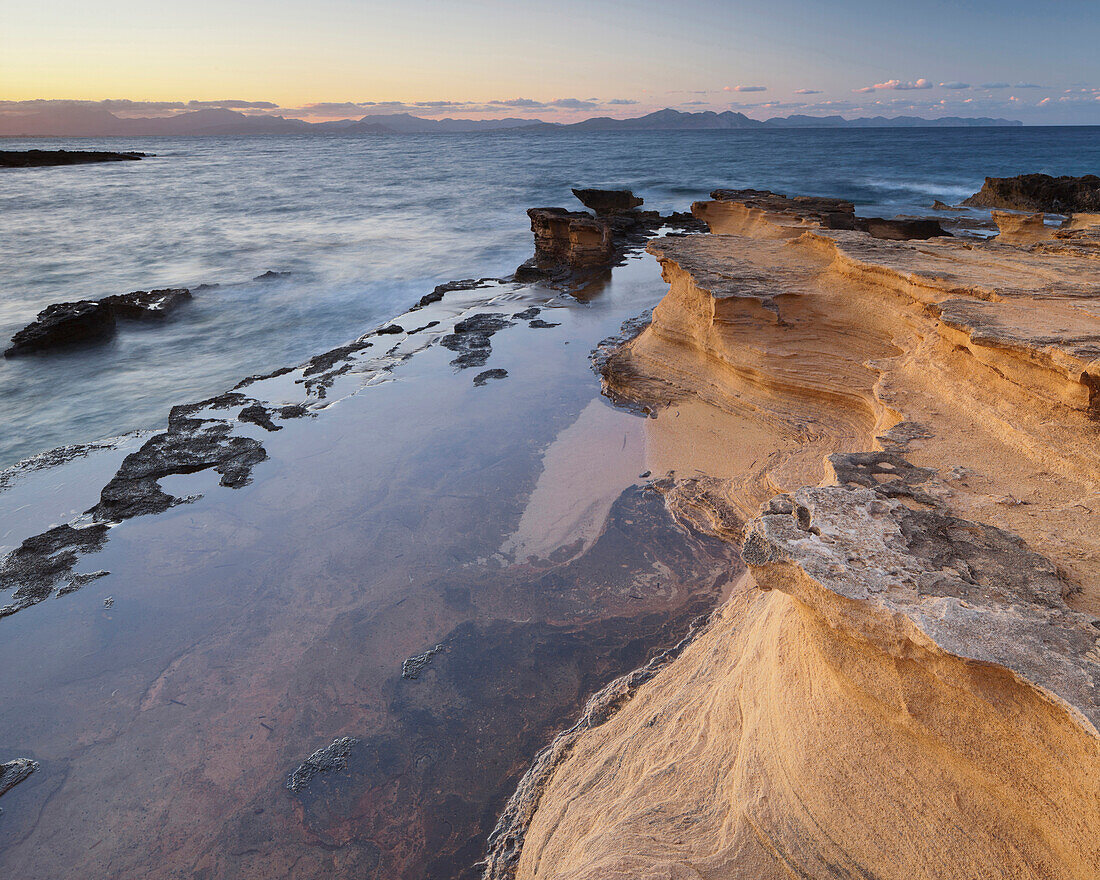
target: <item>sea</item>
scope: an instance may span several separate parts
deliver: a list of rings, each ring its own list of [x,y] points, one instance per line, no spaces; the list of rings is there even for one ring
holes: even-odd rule
[[[90,347],[0,361],[0,469],[45,450],[162,426],[170,405],[221,392],[244,376],[295,364],[379,325],[443,281],[507,275],[532,253],[526,209],[535,206],[579,207],[569,192],[573,186],[630,188],[653,210],[684,210],[717,187],[748,187],[850,199],[864,215],[926,214],[934,198],[953,205],[981,187],[983,177],[1035,172],[1075,175],[1100,171],[1100,127],[1015,127],[550,134],[491,133],[378,137],[229,137],[6,140],[4,149],[136,150],[154,155],[140,162],[0,171],[0,344],[52,303],[161,287],[199,288],[192,301],[160,325],[126,327],[108,342]],[[274,280],[252,280],[268,271],[284,273]]]

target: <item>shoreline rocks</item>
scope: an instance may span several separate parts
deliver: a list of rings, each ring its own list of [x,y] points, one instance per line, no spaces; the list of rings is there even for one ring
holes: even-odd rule
[[[118,320],[141,321],[154,321],[163,319],[180,305],[191,298],[191,291],[182,288],[141,291],[109,296],[98,300],[86,300],[52,304],[40,312],[34,321],[12,336],[10,347],[3,354],[8,357],[103,341],[114,335]]]
[[[1095,175],[1054,177],[1044,174],[1025,174],[1007,178],[987,177],[980,191],[962,202],[963,206],[1063,214],[1100,211],[1100,177]]]
[[[703,223],[688,213],[673,213],[663,217],[659,212],[636,210],[645,201],[628,190],[572,189],[573,194],[595,214],[558,207],[533,208],[528,210],[535,241],[535,255],[515,271],[512,281],[527,283],[545,280],[554,283],[569,283],[616,264],[629,248],[641,245],[665,225],[684,231],[704,231]]]

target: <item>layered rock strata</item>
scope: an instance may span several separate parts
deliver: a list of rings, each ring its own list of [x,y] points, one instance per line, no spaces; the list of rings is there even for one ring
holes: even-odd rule
[[[520,282],[546,279],[561,283],[603,271],[619,261],[629,249],[640,246],[661,227],[672,227],[679,230],[699,231],[703,225],[691,215],[679,213],[662,215],[658,212],[636,210],[644,201],[628,190],[573,189],[574,195],[595,214],[555,207],[528,209],[535,242],[535,256],[517,269],[513,279]]]
[[[1100,855],[1100,411],[1100,297],[1090,248],[937,238],[923,242],[885,241],[835,224],[848,213],[834,205],[794,206],[752,193],[696,206],[718,234],[655,240],[650,246],[671,286],[645,330],[601,359],[608,391],[647,410],[648,454],[671,511],[741,546],[750,571],[706,631],[600,726],[582,732],[540,785],[521,825],[497,831],[517,852],[491,857],[488,876],[528,878],[958,878],[1094,878]]]

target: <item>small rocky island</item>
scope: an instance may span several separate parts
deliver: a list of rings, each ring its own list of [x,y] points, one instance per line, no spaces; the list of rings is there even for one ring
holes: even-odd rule
[[[43,150],[34,149],[20,151],[0,150],[0,168],[22,168],[60,166],[126,161],[138,161],[151,155],[140,152],[80,151],[56,150]]]

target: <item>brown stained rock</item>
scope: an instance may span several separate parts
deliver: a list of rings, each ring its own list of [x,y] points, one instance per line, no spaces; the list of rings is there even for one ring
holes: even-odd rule
[[[615,252],[611,228],[607,223],[584,212],[574,212],[559,208],[533,208],[528,210],[535,239],[535,258],[540,264],[563,265],[575,270],[607,265]]]

